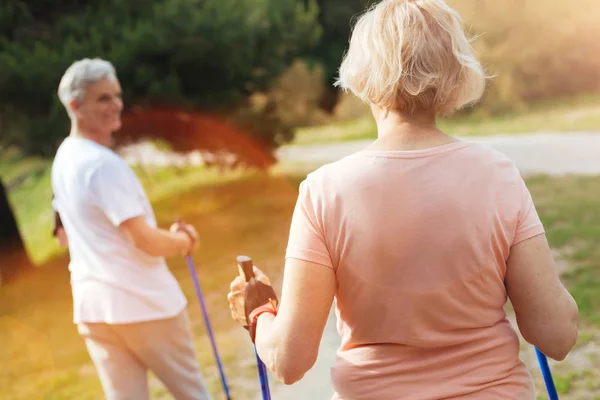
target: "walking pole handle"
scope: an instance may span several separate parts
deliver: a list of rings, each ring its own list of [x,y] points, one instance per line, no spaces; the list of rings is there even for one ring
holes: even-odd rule
[[[238,266],[238,270],[240,275],[246,282],[250,282],[251,278],[255,278],[252,259],[247,256],[241,255],[236,257],[237,262]]]

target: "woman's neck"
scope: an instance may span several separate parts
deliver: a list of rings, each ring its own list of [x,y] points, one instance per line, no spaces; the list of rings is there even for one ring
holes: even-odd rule
[[[374,116],[377,123],[378,137],[368,149],[375,150],[417,150],[429,148],[451,143],[457,141],[436,128],[436,117],[434,113],[418,113],[410,115],[406,115],[395,111],[391,111],[386,113],[374,111]]]

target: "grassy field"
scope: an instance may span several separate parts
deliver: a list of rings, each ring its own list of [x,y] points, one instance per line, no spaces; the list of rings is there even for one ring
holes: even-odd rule
[[[439,124],[439,128],[448,134],[456,136],[474,136],[500,134],[508,134],[542,132],[586,131],[600,131],[600,96],[594,95],[556,101],[548,101],[537,104],[526,110],[509,114],[495,116],[490,118],[475,114],[465,117],[458,117],[450,119],[442,119]],[[376,139],[376,125],[370,116],[351,121],[320,127],[299,129],[293,144],[306,145],[368,139]]]

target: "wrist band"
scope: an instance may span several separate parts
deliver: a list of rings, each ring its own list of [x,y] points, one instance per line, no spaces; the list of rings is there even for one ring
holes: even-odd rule
[[[271,298],[268,303],[255,309],[249,314],[248,318],[250,326],[248,328],[251,338],[252,342],[255,343],[257,321],[260,316],[265,313],[269,313],[275,316],[277,315],[277,309],[275,303]]]

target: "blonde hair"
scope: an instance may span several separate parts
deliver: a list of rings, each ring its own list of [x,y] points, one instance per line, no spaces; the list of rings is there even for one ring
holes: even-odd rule
[[[395,109],[411,114],[420,111],[433,110],[436,114],[447,115],[479,100],[483,94],[487,77],[464,32],[459,14],[442,0],[384,0],[371,8],[359,18],[353,30],[349,48],[340,67],[338,79],[334,85],[351,91],[365,102],[387,110]]]

